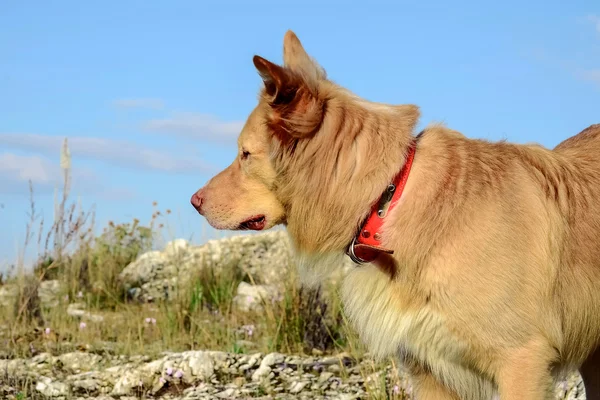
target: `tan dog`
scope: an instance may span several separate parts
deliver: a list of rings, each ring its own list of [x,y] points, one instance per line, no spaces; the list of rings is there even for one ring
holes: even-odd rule
[[[600,341],[600,125],[592,126],[551,150],[535,145],[518,145],[470,139],[442,126],[431,126],[416,136],[412,135],[420,113],[414,105],[393,106],[365,101],[329,80],[291,31],[284,37],[284,67],[255,56],[254,63],[264,82],[260,100],[240,134],[238,154],[233,163],[192,196],[192,204],[217,229],[264,229],[285,224],[296,249],[302,274],[306,282],[314,284],[341,261],[372,211],[405,164],[414,143],[416,148],[406,184],[392,209],[384,200],[386,211],[377,238],[392,254],[375,247],[375,260],[357,267],[346,276],[342,293],[347,313],[373,355],[400,357],[413,374],[417,399],[489,399],[497,392],[502,400],[550,398],[556,373],[581,366],[588,358],[588,367],[583,369],[589,399],[599,397],[600,390],[588,393],[598,380],[598,364],[590,360]]]

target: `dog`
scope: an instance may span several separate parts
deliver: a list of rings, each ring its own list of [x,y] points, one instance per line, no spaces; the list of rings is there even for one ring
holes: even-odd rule
[[[253,63],[262,80],[258,103],[250,114],[238,138],[238,151],[232,163],[191,196],[192,205],[214,228],[232,230],[266,230],[283,223],[290,237],[303,283],[315,286],[348,256],[357,263],[342,282],[341,294],[347,316],[372,354],[378,357],[397,356],[411,374],[417,400],[471,399],[539,400],[552,398],[555,380],[566,371],[580,368],[589,399],[600,399],[598,349],[600,341],[600,125],[593,125],[551,149],[535,144],[515,144],[473,139],[444,126],[433,124],[415,133],[421,111],[414,104],[392,105],[367,101],[329,79],[324,69],[307,53],[297,36],[290,30],[284,34],[283,66],[254,55]]]

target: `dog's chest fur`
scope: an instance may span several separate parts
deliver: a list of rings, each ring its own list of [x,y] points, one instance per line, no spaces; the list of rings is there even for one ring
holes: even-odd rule
[[[469,352],[468,343],[451,332],[445,317],[430,306],[418,307],[412,302],[408,293],[402,293],[402,288],[394,284],[388,276],[372,265],[364,265],[352,271],[346,276],[342,289],[342,295],[345,309],[351,322],[372,355],[378,358],[396,356],[401,362],[410,359],[429,369],[438,379],[459,392],[461,387],[478,388],[477,393],[462,393],[461,398],[470,399],[490,398],[495,389],[466,366],[465,357]]]

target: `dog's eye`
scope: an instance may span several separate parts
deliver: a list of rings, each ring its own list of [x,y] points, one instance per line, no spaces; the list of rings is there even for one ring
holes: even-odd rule
[[[250,155],[250,152],[246,150],[243,150],[242,154],[242,158],[243,160],[247,159]]]

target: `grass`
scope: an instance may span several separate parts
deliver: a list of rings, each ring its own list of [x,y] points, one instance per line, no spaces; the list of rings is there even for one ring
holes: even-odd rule
[[[364,351],[354,333],[347,325],[335,286],[321,291],[308,291],[297,286],[295,276],[290,276],[282,296],[278,301],[263,302],[261,312],[238,312],[232,304],[239,282],[253,282],[254,277],[242,271],[235,265],[226,265],[219,269],[198,268],[195,276],[187,276],[165,302],[161,300],[149,304],[131,300],[118,278],[121,271],[141,254],[154,248],[168,222],[170,211],[162,212],[156,208],[149,223],[144,225],[138,219],[125,223],[109,223],[97,237],[93,235],[95,222],[93,210],[86,212],[75,204],[69,204],[70,174],[70,160],[63,158],[64,185],[61,198],[56,198],[55,221],[48,227],[37,217],[33,189],[30,184],[31,207],[23,249],[37,244],[39,256],[31,272],[27,272],[21,256],[11,276],[0,277],[0,286],[17,288],[12,306],[0,308],[0,358],[30,357],[41,352],[58,354],[79,349],[123,355],[143,354],[153,356],[165,351],[182,351],[194,349],[207,349],[241,353],[258,351],[303,354],[320,354],[344,352],[359,357]],[[44,304],[40,299],[41,287],[52,279],[61,283],[53,305]],[[84,325],[79,318],[69,315],[66,310],[74,303],[82,303],[86,312],[102,317],[102,322],[86,321]],[[381,386],[381,382],[374,382],[373,398],[400,398]],[[381,370],[381,365],[374,365],[365,374],[365,379],[374,372]],[[23,384],[23,390],[31,391],[31,382]]]

